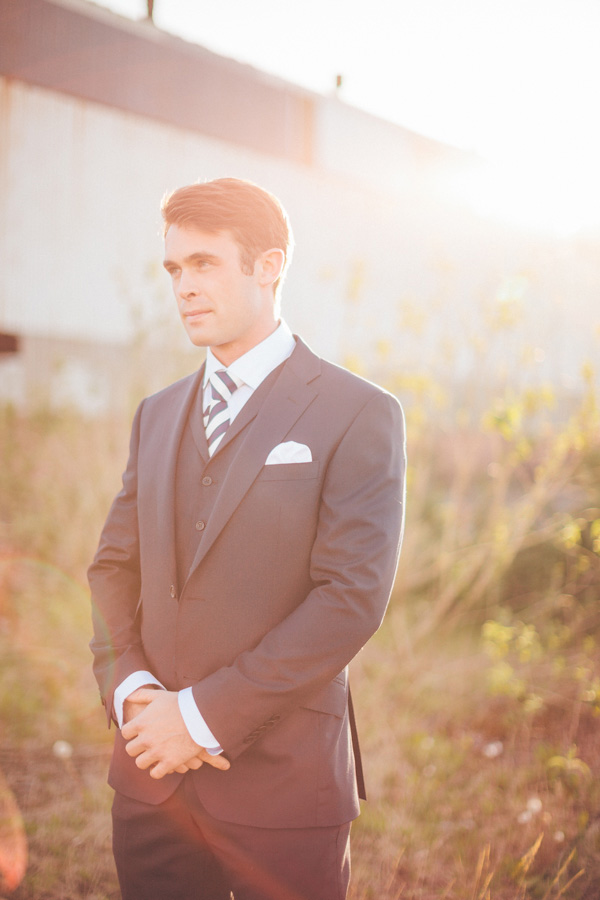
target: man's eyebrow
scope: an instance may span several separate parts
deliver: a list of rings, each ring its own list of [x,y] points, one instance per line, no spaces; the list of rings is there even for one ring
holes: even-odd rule
[[[210,262],[214,262],[218,261],[219,257],[213,254],[206,252],[197,252],[192,254],[191,254],[184,258],[183,262],[187,264]],[[165,269],[174,268],[178,268],[178,263],[165,258],[163,265]]]

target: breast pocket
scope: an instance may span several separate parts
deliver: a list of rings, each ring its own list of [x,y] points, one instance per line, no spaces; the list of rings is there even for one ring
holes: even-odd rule
[[[294,480],[313,479],[318,477],[320,464],[318,460],[310,462],[302,463],[274,464],[264,466],[259,476],[260,481],[279,480]]]

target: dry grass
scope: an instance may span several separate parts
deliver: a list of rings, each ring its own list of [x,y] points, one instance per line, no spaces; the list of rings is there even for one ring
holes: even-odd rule
[[[445,897],[449,900],[514,900],[518,897],[555,897],[577,870],[586,870],[565,896],[576,898],[598,896],[600,872],[595,822],[600,812],[600,796],[590,772],[600,769],[600,746],[596,735],[597,723],[590,710],[580,714],[575,728],[564,721],[562,710],[544,709],[531,717],[507,697],[490,697],[487,685],[489,662],[471,637],[435,639],[406,659],[406,649],[396,647],[387,629],[362,653],[354,667],[354,679],[364,743],[371,800],[354,830],[354,876],[352,897],[356,900],[371,898],[423,900]],[[557,777],[547,764],[554,755],[566,757],[573,740],[577,745],[577,757],[587,761],[589,772],[583,768],[571,778]],[[517,865],[541,833],[543,838],[525,878]],[[572,852],[573,856],[561,876],[560,868]]]
[[[29,849],[29,862],[24,882],[11,896],[15,900],[61,900],[76,898],[88,900],[116,900],[120,896],[111,851],[110,814],[111,793],[106,783],[109,747],[77,744],[70,764],[67,768],[53,753],[51,748],[37,741],[32,745],[20,745],[0,751],[0,764],[4,769],[24,818]]]
[[[573,778],[554,777],[547,763],[552,754],[567,757],[571,740],[577,741],[577,759],[585,760],[592,773],[600,768],[597,722],[589,711],[566,725],[559,710],[548,710],[533,717],[518,717],[511,699],[490,697],[485,682],[490,663],[470,636],[431,644],[413,652],[407,661],[405,648],[397,646],[391,625],[364,650],[353,666],[353,679],[362,732],[370,800],[353,829],[353,878],[350,900],[486,900],[515,900],[519,898],[596,898],[600,889],[600,796],[591,774],[573,769]],[[0,754],[0,761],[25,819],[29,848],[29,864],[25,880],[13,896],[18,900],[110,900],[119,896],[110,852],[109,791],[104,782],[110,749],[98,724],[96,744],[73,739],[73,757],[67,764],[52,753],[52,740],[58,732],[7,743]],[[525,876],[518,864],[542,833],[544,837]],[[583,874],[561,895],[560,890],[583,868]]]
[[[410,410],[409,522],[397,587],[384,627],[353,663],[353,681],[371,799],[353,828],[353,900],[591,900],[600,896],[600,728],[600,650],[597,643],[600,572],[600,446],[593,386],[589,378],[581,407],[560,428],[545,419],[536,433],[526,433],[514,411],[497,404],[483,431],[463,421],[436,429]],[[6,410],[0,423],[0,447],[5,466],[0,471],[0,765],[21,809],[29,845],[29,866],[15,900],[110,900],[119,896],[110,851],[109,816],[110,793],[104,782],[110,743],[90,672],[88,597],[82,580],[127,452],[127,426],[123,423],[85,422],[73,416],[39,415],[24,419]],[[72,745],[73,757],[63,761],[52,752],[57,739]]]

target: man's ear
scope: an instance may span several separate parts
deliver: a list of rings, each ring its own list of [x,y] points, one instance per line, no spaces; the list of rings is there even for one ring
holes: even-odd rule
[[[277,248],[273,248],[260,255],[256,261],[255,268],[255,272],[259,277],[259,283],[263,286],[273,285],[281,276],[285,261],[285,255],[282,249]]]

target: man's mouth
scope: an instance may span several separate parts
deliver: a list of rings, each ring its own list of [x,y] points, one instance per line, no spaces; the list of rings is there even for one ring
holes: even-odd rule
[[[202,317],[208,314],[211,310],[187,310],[183,312],[183,317],[187,319],[196,318]]]

